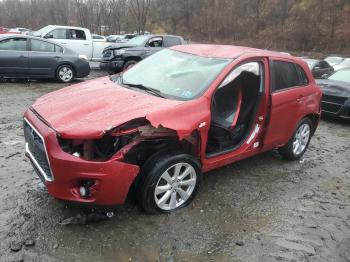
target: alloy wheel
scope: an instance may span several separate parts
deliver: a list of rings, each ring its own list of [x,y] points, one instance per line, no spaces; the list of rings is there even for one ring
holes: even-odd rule
[[[187,163],[182,162],[174,165],[169,168],[162,174],[157,183],[155,188],[154,195],[155,200],[156,204],[161,210],[170,211],[175,209],[179,207],[185,203],[191,196],[194,191],[197,181],[197,176],[196,171],[191,165]]]
[[[311,130],[311,129],[309,125],[310,124],[304,123],[298,129],[295,135],[293,142],[293,153],[296,155],[300,155],[305,149],[306,148],[310,138]]]

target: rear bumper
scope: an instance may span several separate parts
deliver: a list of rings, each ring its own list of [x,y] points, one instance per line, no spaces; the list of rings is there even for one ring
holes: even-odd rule
[[[32,126],[40,135],[44,141],[48,163],[51,173],[51,177],[44,176],[40,169],[43,169],[30,152],[28,152],[28,141],[26,137],[26,153],[39,176],[47,187],[49,194],[58,199],[71,202],[103,206],[111,206],[124,204],[130,188],[135,178],[139,172],[139,167],[116,160],[111,160],[103,162],[99,162],[87,161],[64,152],[60,147],[57,140],[56,132],[46,125],[36,117],[32,111],[27,110],[24,116],[24,120]],[[95,182],[91,189],[90,197],[86,198],[82,197],[79,192],[79,188],[85,180],[91,180]]]
[[[79,61],[76,69],[76,77],[78,78],[82,78],[88,76],[90,74],[91,70],[89,62],[85,61]]]
[[[124,62],[123,60],[118,60],[114,61],[101,61],[100,64],[100,69],[106,71],[115,73],[119,72],[123,70]]]

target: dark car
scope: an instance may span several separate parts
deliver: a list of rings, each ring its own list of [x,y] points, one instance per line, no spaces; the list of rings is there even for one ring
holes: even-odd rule
[[[327,62],[323,60],[311,59],[303,59],[308,65],[312,73],[315,78],[322,78],[329,75],[334,72],[334,68],[327,63]]]
[[[67,83],[72,81],[75,78],[80,78],[89,75],[90,71],[90,67],[85,55],[80,55],[67,48],[43,39],[30,36],[18,35],[0,35],[0,77],[19,78],[54,78],[61,82]]]
[[[112,45],[104,49],[103,56],[100,66],[101,69],[108,71],[112,73],[116,73],[131,67],[143,59],[167,47],[185,44],[185,42],[183,38],[179,36],[165,35],[142,35],[134,38],[125,43]]]
[[[322,111],[327,114],[339,117],[344,118],[350,119],[350,68],[346,68],[348,69],[343,69],[336,72],[328,77],[327,79],[317,80],[318,85],[321,87],[323,93],[322,102]]]

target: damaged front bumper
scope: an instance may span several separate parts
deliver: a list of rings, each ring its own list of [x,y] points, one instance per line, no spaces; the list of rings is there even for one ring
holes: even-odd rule
[[[41,121],[31,110],[27,110],[24,116],[24,129],[26,141],[26,153],[38,174],[45,184],[48,190],[49,194],[58,199],[71,202],[76,202],[101,206],[109,206],[120,205],[124,203],[130,188],[140,169],[138,166],[122,162],[121,160],[116,158],[101,162],[93,161],[88,161],[65,152],[61,148],[57,139],[57,133],[51,128]],[[90,193],[84,196],[81,191],[82,186],[88,187]]]

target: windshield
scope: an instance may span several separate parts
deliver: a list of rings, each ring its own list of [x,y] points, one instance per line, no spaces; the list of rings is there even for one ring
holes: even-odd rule
[[[128,44],[139,46],[143,45],[148,38],[149,40],[149,36],[138,36],[134,38],[132,38],[132,39],[128,41]]]
[[[328,57],[324,60],[327,62],[331,64],[337,64],[341,63],[344,59],[345,58],[337,57]]]
[[[48,29],[52,27],[52,26],[49,25],[49,26],[44,27],[40,29],[39,30],[34,32],[33,34],[34,36],[38,36],[39,37],[43,35],[41,34],[44,34]]]
[[[334,80],[339,81],[350,83],[350,70],[340,70],[342,71],[338,71],[330,76],[328,79],[330,80]]]
[[[345,59],[342,63],[338,64],[342,66],[350,67],[350,59]]]
[[[153,55],[139,63],[124,73],[122,77],[123,84],[128,85],[140,85],[157,90],[162,95],[166,97],[182,100],[190,100],[197,97],[206,90],[224,68],[229,64],[231,60],[202,57],[186,53],[184,53],[168,49],[166,49]]]

